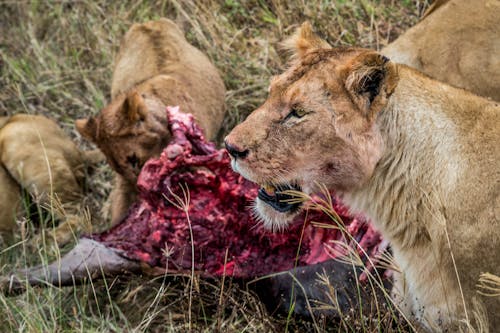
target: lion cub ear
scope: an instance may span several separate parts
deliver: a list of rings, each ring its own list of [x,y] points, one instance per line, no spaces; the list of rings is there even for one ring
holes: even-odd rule
[[[307,20],[297,29],[294,34],[287,39],[283,41],[280,45],[282,49],[290,51],[292,54],[292,58],[302,57],[309,51],[313,49],[330,48],[332,47],[329,44],[314,33],[311,25]]]
[[[375,115],[386,105],[388,97],[393,93],[399,79],[396,65],[383,55],[375,52],[367,52],[359,55],[343,68],[344,83],[347,91],[358,108],[364,113],[367,118],[371,118]]]
[[[92,142],[96,142],[97,141],[97,137],[98,125],[96,120],[92,117],[91,117],[87,119],[77,119],[75,122],[75,126],[78,132],[86,139]]]
[[[146,117],[147,111],[145,103],[143,98],[137,91],[133,91],[128,93],[124,102],[122,110],[126,116],[130,123],[134,123],[140,120],[143,121]]]

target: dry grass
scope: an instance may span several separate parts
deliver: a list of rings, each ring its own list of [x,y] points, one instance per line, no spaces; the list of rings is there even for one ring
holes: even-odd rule
[[[54,119],[83,147],[89,147],[77,134],[73,124],[75,119],[95,114],[109,101],[113,57],[118,48],[120,39],[131,24],[165,16],[175,20],[185,30],[189,40],[209,55],[221,72],[227,88],[227,114],[220,138],[264,100],[270,76],[282,69],[287,56],[278,52],[277,44],[305,19],[310,20],[319,33],[334,45],[355,45],[379,49],[416,22],[428,4],[426,0],[334,0],[309,0],[190,1],[176,0],[124,1],[33,1],[15,0],[0,2],[0,115],[20,113],[42,114]],[[327,324],[320,320],[315,322],[291,318],[289,322],[271,317],[254,295],[245,291],[232,281],[199,281],[180,276],[154,280],[138,278],[89,283],[77,288],[31,289],[24,295],[13,298],[0,297],[0,331],[39,332],[143,332],[186,331],[191,327],[193,331],[254,332],[297,331],[325,331]],[[111,188],[109,167],[102,165],[89,180],[86,200],[96,224],[102,224],[101,208]],[[43,248],[30,248],[21,243],[1,254],[2,275],[10,270],[54,258]],[[330,331],[378,331],[376,324],[358,326],[353,318],[350,322],[339,326],[328,324]],[[400,327],[391,328],[391,321],[378,318],[384,330],[398,331]],[[43,216],[48,224],[51,216]]]

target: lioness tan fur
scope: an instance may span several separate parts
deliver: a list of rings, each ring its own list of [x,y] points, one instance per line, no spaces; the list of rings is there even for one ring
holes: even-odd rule
[[[79,204],[83,194],[82,185],[87,164],[99,159],[97,154],[81,152],[67,135],[57,125],[54,121],[42,116],[19,114],[13,116],[0,118],[0,233],[7,239],[16,229],[16,218],[22,211],[22,201],[21,188],[26,189],[36,202],[47,208],[54,208],[55,215],[63,222],[55,232],[55,238],[58,243],[65,243],[72,239],[73,233],[87,228],[83,223],[84,219],[77,215],[79,211]]]
[[[295,57],[284,73],[272,79],[268,99],[225,138],[231,155],[233,168],[248,179],[260,184],[269,195],[286,184],[296,184],[308,194],[317,191],[317,181],[334,190],[355,210],[364,212],[392,245],[395,261],[403,273],[397,276],[393,292],[394,300],[403,313],[427,330],[457,332],[462,320],[473,323],[473,303],[481,302],[485,306],[492,331],[500,326],[500,298],[481,297],[475,290],[481,272],[499,275],[500,269],[500,106],[494,102],[434,80],[407,66],[396,64],[375,51],[356,48],[329,48],[326,43],[312,33],[310,25],[306,24],[286,43],[294,47]],[[256,209],[269,228],[282,228],[295,215],[296,211],[278,212],[262,199],[256,199]]]
[[[490,97],[500,102],[500,1],[496,0],[451,0],[449,1],[437,1],[422,21],[418,23],[381,51],[385,55],[393,61],[408,65],[436,79],[450,84],[457,87],[463,88],[485,97]]]
[[[225,111],[224,105],[225,91],[223,82],[217,70],[205,55],[188,43],[179,28],[171,21],[165,18],[155,21],[133,25],[123,39],[115,63],[111,92],[112,102],[96,117],[76,121],[76,127],[83,136],[97,145],[106,156],[109,163],[116,172],[116,183],[111,196],[111,216],[112,224],[119,222],[135,199],[136,191],[135,186],[138,175],[144,163],[150,158],[159,154],[169,141],[170,135],[167,127],[166,106],[179,104],[181,111],[193,114],[209,139],[214,139],[222,122]]]

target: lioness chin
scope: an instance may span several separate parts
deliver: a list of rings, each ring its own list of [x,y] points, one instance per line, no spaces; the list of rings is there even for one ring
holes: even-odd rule
[[[364,212],[391,243],[396,262],[402,273],[396,276],[392,298],[405,315],[427,330],[455,332],[464,320],[473,323],[473,306],[479,298],[487,310],[490,328],[500,326],[500,298],[479,297],[475,289],[481,272],[500,274],[500,105],[432,79],[404,65],[397,65],[375,51],[356,48],[332,48],[312,32],[310,25],[305,24],[285,44],[293,50],[294,56],[288,69],[271,80],[269,96],[265,103],[251,114],[228,135],[225,141],[234,169],[248,179],[262,185],[256,203],[256,210],[269,228],[283,228],[300,208],[300,204],[290,203],[290,188],[310,193],[317,191],[317,181],[336,191],[353,209]]]

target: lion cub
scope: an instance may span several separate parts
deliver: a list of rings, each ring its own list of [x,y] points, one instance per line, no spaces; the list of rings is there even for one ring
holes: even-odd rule
[[[310,25],[305,24],[286,44],[293,48],[294,58],[286,72],[271,79],[269,99],[226,137],[226,146],[232,157],[232,168],[248,179],[262,185],[256,200],[256,209],[269,228],[283,228],[300,209],[300,204],[290,201],[286,190],[295,189],[311,193],[317,191],[317,181],[334,190],[354,209],[366,213],[392,245],[395,259],[402,273],[396,278],[393,294],[395,302],[405,314],[430,331],[457,332],[463,320],[474,324],[475,304],[484,303],[492,330],[500,327],[500,298],[482,297],[475,290],[481,272],[500,273],[500,106],[493,102],[434,80],[407,66],[396,64],[377,52],[358,48],[331,48],[312,32]]]
[[[0,117],[0,234],[5,238],[9,239],[16,228],[16,218],[22,210],[22,187],[28,192],[35,201],[46,207],[55,207],[55,216],[63,222],[55,231],[55,239],[60,244],[70,241],[76,231],[89,228],[83,224],[84,219],[78,217],[79,203],[83,196],[82,185],[84,179],[86,164],[98,162],[100,153],[80,151],[67,135],[51,120],[42,116],[18,114],[12,117]]]
[[[112,102],[94,118],[76,120],[76,128],[85,138],[95,143],[106,156],[109,163],[116,173],[114,189],[110,196],[112,225],[118,223],[125,215],[130,205],[135,199],[137,178],[142,167],[149,158],[159,155],[170,139],[166,115],[166,105],[179,105],[182,111],[193,114],[209,139],[213,139],[218,132],[224,116],[225,87],[217,70],[205,55],[188,43],[179,28],[171,21],[166,18],[141,24],[134,24],[126,34],[121,44],[114,68],[111,92]]]

